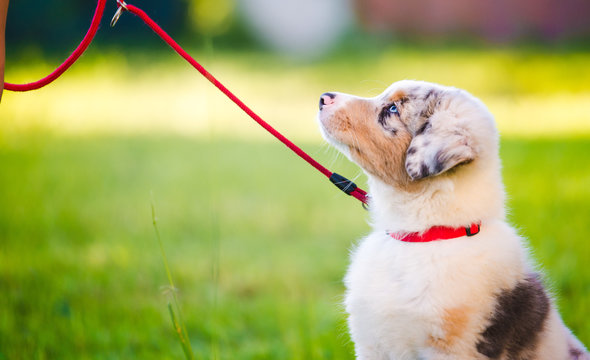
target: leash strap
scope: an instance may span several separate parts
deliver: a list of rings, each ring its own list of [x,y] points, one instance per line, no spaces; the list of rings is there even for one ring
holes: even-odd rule
[[[133,5],[127,4],[120,0],[117,0],[119,7],[111,23],[112,27],[116,22],[124,9],[136,15],[170,46],[173,50],[189,63],[201,74],[255,121],[277,139],[325,176],[341,190],[362,202],[365,207],[368,202],[368,193],[360,188],[350,180],[338,174],[332,172],[318,162],[275,129],[266,122],[252,110],[193,58],[171,37],[154,21],[142,10]],[[69,57],[52,73],[38,81],[26,84],[5,84],[5,89],[13,91],[28,91],[38,89],[52,82],[60,76],[81,56],[93,39],[97,31],[104,12],[106,0],[99,0],[89,30],[79,45]]]
[[[78,46],[66,60],[51,73],[45,77],[37,81],[24,84],[17,84],[5,83],[4,85],[6,90],[21,92],[35,90],[44,87],[55,80],[68,70],[71,65],[77,61],[79,57],[83,54],[92,41],[97,31],[105,9],[106,0],[98,0],[97,6],[89,28],[83,39]]]

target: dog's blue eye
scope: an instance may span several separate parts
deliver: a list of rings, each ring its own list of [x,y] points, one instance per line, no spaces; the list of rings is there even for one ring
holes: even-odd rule
[[[390,113],[395,114],[399,114],[399,111],[396,105],[394,103],[393,106],[392,104],[388,110]]]

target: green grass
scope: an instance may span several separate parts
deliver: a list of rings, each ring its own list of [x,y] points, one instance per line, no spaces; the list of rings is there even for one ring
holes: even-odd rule
[[[153,231],[150,205],[153,192],[158,213],[158,225],[176,284],[191,344],[198,359],[232,359],[277,358],[312,359],[353,358],[340,304],[343,288],[341,281],[348,261],[347,254],[352,242],[367,232],[366,214],[355,200],[345,196],[279,144],[230,140],[156,135],[137,137],[115,136],[67,137],[41,133],[16,136],[0,144],[0,321],[0,359],[101,359],[136,358],[149,359],[184,358],[169,317],[166,273]],[[590,140],[563,139],[559,140],[508,140],[503,142],[504,173],[512,211],[511,219],[531,241],[532,250],[541,261],[555,290],[566,322],[586,344],[590,343],[590,271],[586,263],[590,253],[588,241],[590,210],[590,167],[586,166]],[[345,161],[333,161],[334,153],[311,143],[303,146],[345,175],[353,176],[359,172]]]
[[[157,219],[155,205],[152,198],[151,211],[152,209],[152,221],[157,240],[159,245],[169,285],[168,291],[170,295],[170,299],[168,303],[168,307],[171,320],[187,360],[192,360],[195,358],[190,341],[190,336],[189,336],[183,319],[182,310],[179,304],[176,287],[173,280],[165,250],[157,224]]]
[[[160,252],[151,227],[150,192],[154,194],[158,208],[159,224],[191,339],[197,358],[209,358],[209,353],[218,352],[220,358],[256,358],[262,356],[281,358],[343,357],[348,352],[338,304],[351,227],[340,228],[341,222],[352,224],[358,215],[354,235],[366,231],[360,206],[332,192],[331,185],[277,145],[203,141],[179,138],[97,138],[75,139],[40,136],[16,139],[14,145],[4,144],[1,151],[1,248],[0,349],[7,358],[69,358],[135,357],[140,358],[181,357],[181,352],[168,318],[167,299],[159,289],[167,283]],[[349,213],[338,214],[337,208],[352,207]]]

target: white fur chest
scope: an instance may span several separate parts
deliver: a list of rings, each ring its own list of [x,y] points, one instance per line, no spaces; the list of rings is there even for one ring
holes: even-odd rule
[[[476,237],[426,243],[406,243],[395,240],[383,232],[376,232],[365,238],[353,252],[352,261],[345,279],[347,290],[345,305],[348,312],[352,337],[356,344],[365,344],[363,348],[357,346],[357,357],[362,358],[405,359],[419,359],[427,356],[429,340],[445,337],[443,319],[445,313],[452,309],[479,310],[484,317],[486,308],[493,305],[494,292],[500,287],[510,286],[515,273],[521,273],[526,266],[518,237],[505,225],[488,223]],[[469,321],[474,325],[482,322],[477,313]]]

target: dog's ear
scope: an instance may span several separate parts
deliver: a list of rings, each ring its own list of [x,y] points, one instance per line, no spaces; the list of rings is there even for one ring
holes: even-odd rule
[[[408,174],[413,180],[416,180],[440,174],[460,164],[467,163],[475,159],[475,151],[472,144],[472,140],[464,119],[458,118],[448,110],[446,111],[437,111],[425,121],[416,132],[410,144],[406,153],[405,167]]]

